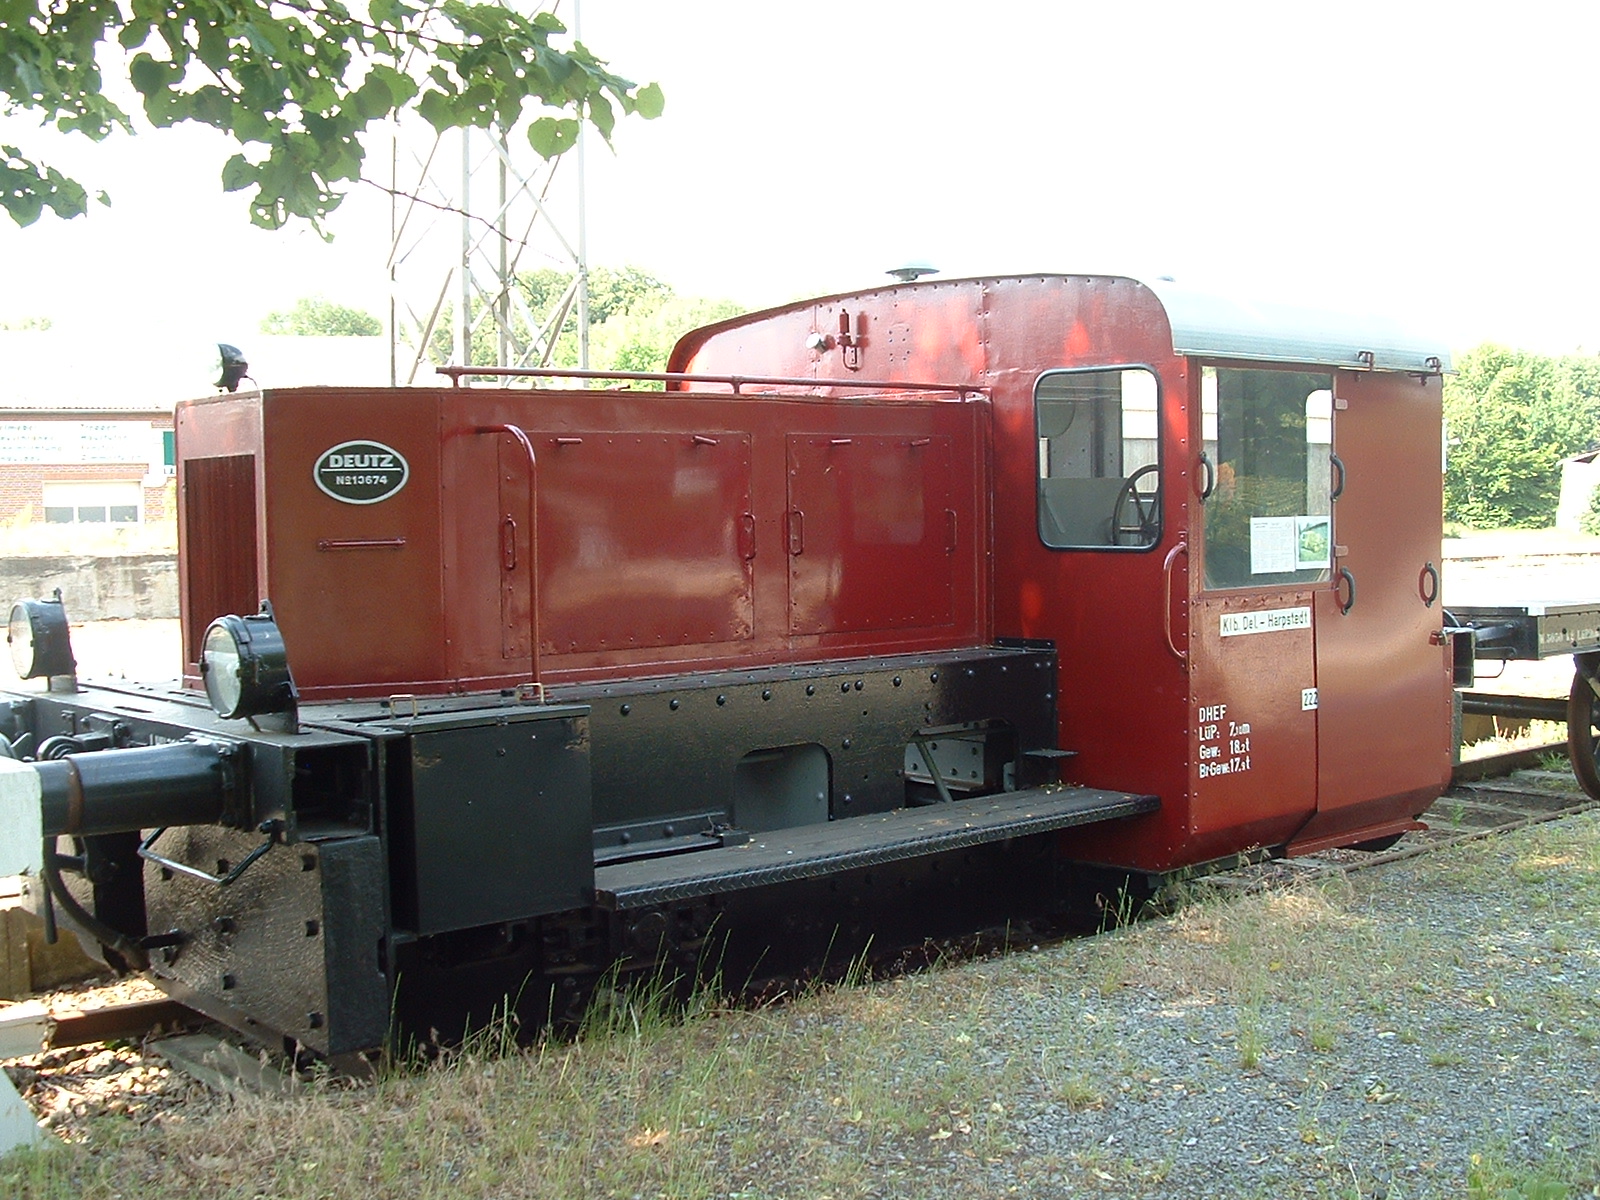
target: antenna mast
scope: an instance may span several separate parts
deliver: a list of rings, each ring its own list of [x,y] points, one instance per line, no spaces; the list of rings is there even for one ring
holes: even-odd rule
[[[391,159],[391,234],[388,267],[390,283],[390,381],[393,386],[432,382],[434,366],[450,364],[507,367],[547,367],[570,314],[577,320],[580,369],[588,365],[588,300],[583,187],[584,136],[581,130],[573,162],[562,168],[562,157],[546,163],[529,147],[521,129],[465,129],[436,133],[425,122],[410,120],[396,126]],[[566,288],[537,305],[517,283],[517,274],[550,267],[571,276]],[[558,171],[576,175],[575,188],[555,188]],[[579,0],[572,0],[574,37],[578,36]],[[547,9],[557,11],[563,0],[554,0]]]

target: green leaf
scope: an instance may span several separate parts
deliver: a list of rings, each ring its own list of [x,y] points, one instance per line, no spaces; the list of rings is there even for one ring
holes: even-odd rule
[[[368,15],[374,23],[383,26],[398,26],[414,11],[411,7],[393,0],[368,0]]]
[[[142,94],[149,96],[164,89],[174,73],[172,64],[158,60],[146,53],[141,53],[133,58],[129,66],[129,77],[135,88]]]
[[[231,192],[241,190],[255,182],[255,170],[242,154],[235,154],[228,159],[221,172],[221,180],[224,190]]]
[[[193,94],[189,112],[190,118],[218,128],[226,128],[233,117],[233,103],[231,97],[219,87],[207,86],[199,89]]]
[[[438,90],[430,90],[423,93],[417,105],[417,111],[436,131],[441,133],[455,125],[455,116],[448,98]]]
[[[571,148],[577,141],[579,122],[575,120],[542,117],[532,123],[528,131],[528,140],[535,152],[545,159],[551,159]]]
[[[25,226],[33,224],[47,207],[61,217],[79,216],[87,211],[87,196],[84,188],[55,169],[41,166],[23,157],[15,146],[0,147],[0,204],[18,225]]]
[[[488,82],[479,82],[470,87],[459,97],[456,107],[458,118],[478,127],[487,127],[493,114],[496,89]]]
[[[659,84],[653,82],[638,88],[634,98],[634,110],[644,119],[655,119],[661,116],[664,110],[665,98]]]
[[[269,314],[260,324],[261,332],[272,335],[318,336],[377,336],[383,333],[383,325],[379,318],[363,310],[315,297],[305,297],[297,301],[292,309]]]
[[[615,122],[615,114],[609,101],[602,95],[598,93],[591,97],[587,106],[587,116],[600,134],[609,141]]]
[[[1550,524],[1559,492],[1561,460],[1588,447],[1600,423],[1600,364],[1588,356],[1553,358],[1482,345],[1460,358],[1455,376],[1445,381],[1444,400],[1449,447],[1445,484],[1447,516],[1477,527],[1530,527]]]

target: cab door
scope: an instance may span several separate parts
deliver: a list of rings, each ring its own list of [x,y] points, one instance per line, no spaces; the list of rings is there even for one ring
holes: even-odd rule
[[[1292,850],[1311,850],[1349,834],[1397,832],[1431,802],[1448,781],[1450,770],[1450,681],[1445,650],[1436,635],[1442,624],[1438,602],[1442,499],[1440,377],[1345,371],[1337,373],[1332,414],[1334,515],[1333,576],[1315,595],[1319,743],[1316,817],[1296,835]]]
[[[1286,843],[1315,811],[1318,783],[1316,596],[1331,580],[1329,421],[1333,390],[1332,373],[1217,363],[1200,367],[1203,462],[1199,465],[1202,497],[1197,544],[1198,587],[1193,601],[1189,650],[1191,667],[1190,840],[1196,857]]]

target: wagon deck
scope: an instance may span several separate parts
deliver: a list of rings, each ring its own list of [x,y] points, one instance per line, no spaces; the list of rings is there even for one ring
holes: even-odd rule
[[[1475,657],[1487,659],[1537,660],[1565,654],[1600,652],[1600,600],[1568,601],[1541,601],[1510,604],[1451,606],[1449,611],[1459,625],[1475,631]]]
[[[1559,599],[1472,605],[1452,605],[1448,611],[1459,636],[1463,632],[1472,648],[1470,660],[1540,660],[1572,654],[1575,672],[1567,698],[1558,698],[1469,691],[1458,691],[1459,710],[1464,714],[1564,722],[1568,729],[1568,752],[1576,776],[1590,794],[1600,798],[1600,741],[1595,734],[1600,718],[1600,600],[1566,597]],[[1457,682],[1468,687],[1474,680],[1473,661],[1457,661]],[[1484,599],[1510,600],[1501,595]]]

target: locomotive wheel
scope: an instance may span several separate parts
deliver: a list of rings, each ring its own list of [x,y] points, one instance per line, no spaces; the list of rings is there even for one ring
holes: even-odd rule
[[[1567,712],[1569,757],[1576,776],[1586,793],[1600,800],[1600,763],[1596,760],[1600,751],[1600,700],[1580,667],[1575,673],[1569,697]]]

